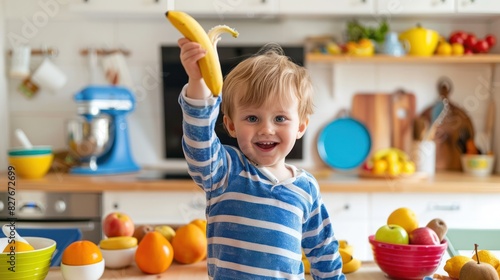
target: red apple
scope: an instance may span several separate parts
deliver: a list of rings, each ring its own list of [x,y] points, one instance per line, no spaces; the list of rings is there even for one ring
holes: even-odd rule
[[[486,40],[478,40],[474,46],[474,52],[477,53],[487,53],[490,47],[487,42]]]
[[[468,35],[467,39],[465,39],[464,43],[464,47],[469,49],[473,50],[476,43],[477,43],[477,39],[475,35],[471,33],[471,34]]]
[[[112,212],[105,217],[103,221],[103,228],[104,234],[108,237],[128,236],[132,236],[134,232],[134,224],[130,217],[126,214],[119,212]]]
[[[488,34],[485,38],[484,40],[487,42],[490,48],[494,46],[496,43],[496,37],[494,35]]]
[[[409,238],[408,234],[404,228],[398,225],[382,225],[376,232],[374,237],[376,241],[387,243],[396,244],[409,244]]]
[[[418,245],[439,245],[440,241],[438,236],[435,231],[430,228],[426,227],[419,227],[410,232],[409,237],[409,244]]]

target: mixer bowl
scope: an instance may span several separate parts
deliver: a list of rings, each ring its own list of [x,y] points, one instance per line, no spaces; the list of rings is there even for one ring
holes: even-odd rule
[[[93,170],[97,170],[97,158],[108,152],[114,139],[114,135],[113,124],[110,118],[104,115],[97,115],[99,116],[94,116],[89,119],[83,118],[78,118],[68,121],[67,128],[68,140],[69,148],[73,155],[79,159],[83,166],[86,166]]]

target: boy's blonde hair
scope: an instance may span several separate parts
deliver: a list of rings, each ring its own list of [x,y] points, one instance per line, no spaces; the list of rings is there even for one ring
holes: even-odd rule
[[[243,106],[253,105],[260,106],[269,102],[280,104],[290,99],[293,92],[298,100],[299,108],[298,108],[300,120],[304,122],[313,112],[313,87],[309,74],[305,68],[294,63],[288,57],[284,55],[282,48],[278,45],[273,44],[264,46],[259,53],[248,58],[237,65],[226,77],[224,82],[222,91],[223,95],[221,107],[223,115],[231,117],[236,104]]]

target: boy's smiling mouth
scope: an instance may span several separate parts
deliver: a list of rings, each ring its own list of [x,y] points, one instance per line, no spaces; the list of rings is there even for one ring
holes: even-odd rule
[[[272,149],[278,145],[278,143],[276,142],[258,142],[254,144],[261,149],[265,150],[269,150]]]

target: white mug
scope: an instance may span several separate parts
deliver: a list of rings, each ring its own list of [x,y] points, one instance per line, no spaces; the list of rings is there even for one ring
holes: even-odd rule
[[[31,77],[31,80],[41,88],[51,90],[56,90],[61,88],[66,84],[67,78],[65,74],[49,59],[45,58],[41,64],[34,72]]]
[[[30,67],[31,50],[30,46],[26,45],[21,45],[13,48],[12,53],[11,67],[9,73],[10,77],[15,78],[21,78],[23,79],[29,76],[30,72]]]

